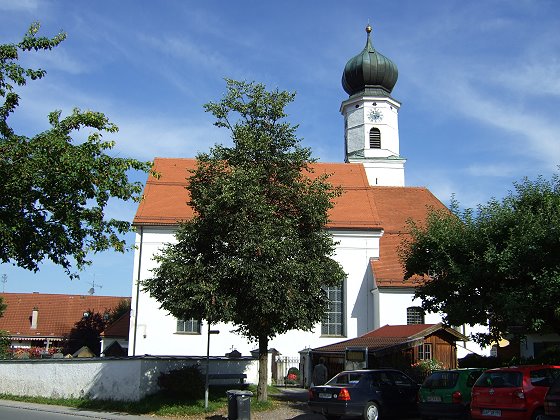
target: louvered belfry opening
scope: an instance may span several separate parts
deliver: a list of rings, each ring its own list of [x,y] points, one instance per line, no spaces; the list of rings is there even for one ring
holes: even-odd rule
[[[379,129],[375,127],[372,127],[369,133],[370,148],[380,149],[381,147],[381,134]]]

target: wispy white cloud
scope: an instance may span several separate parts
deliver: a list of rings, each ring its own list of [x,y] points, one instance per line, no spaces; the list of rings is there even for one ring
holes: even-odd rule
[[[40,0],[0,0],[0,10],[4,11],[17,12],[31,12],[35,11],[39,8]]]

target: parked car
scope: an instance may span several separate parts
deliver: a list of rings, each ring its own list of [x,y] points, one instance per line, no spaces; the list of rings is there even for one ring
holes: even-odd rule
[[[544,402],[544,412],[545,414],[543,420],[560,420],[560,378],[559,376],[550,387],[546,394]]]
[[[436,371],[427,377],[422,384],[419,392],[418,407],[419,412],[422,419],[457,418],[468,418],[470,414],[471,390],[475,382],[484,371],[482,368],[467,368],[463,369],[456,369]]]
[[[471,412],[472,419],[486,419],[493,418],[523,420],[539,420],[544,414],[544,398],[550,386],[556,378],[560,377],[560,366],[546,365],[530,365],[491,369],[484,372],[478,379],[472,389]]]
[[[345,371],[336,375],[325,384],[320,386],[314,386],[309,389],[309,396],[308,405],[313,412],[320,413],[330,420],[339,418],[343,416],[361,416],[366,420],[376,420],[387,416],[417,414],[417,397],[419,385],[408,376],[399,370],[389,369],[374,369],[372,370],[361,370]]]

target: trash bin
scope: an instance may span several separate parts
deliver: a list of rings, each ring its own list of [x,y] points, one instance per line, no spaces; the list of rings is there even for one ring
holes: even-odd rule
[[[250,410],[251,405],[250,400],[253,394],[251,391],[237,390],[229,390],[226,391],[228,402],[228,420],[250,420],[251,417]]]

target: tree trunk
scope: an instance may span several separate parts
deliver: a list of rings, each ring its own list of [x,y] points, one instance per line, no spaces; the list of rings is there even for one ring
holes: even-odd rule
[[[263,402],[267,401],[268,397],[268,391],[267,387],[268,377],[268,336],[264,335],[259,337],[259,377],[257,389],[257,400]]]

